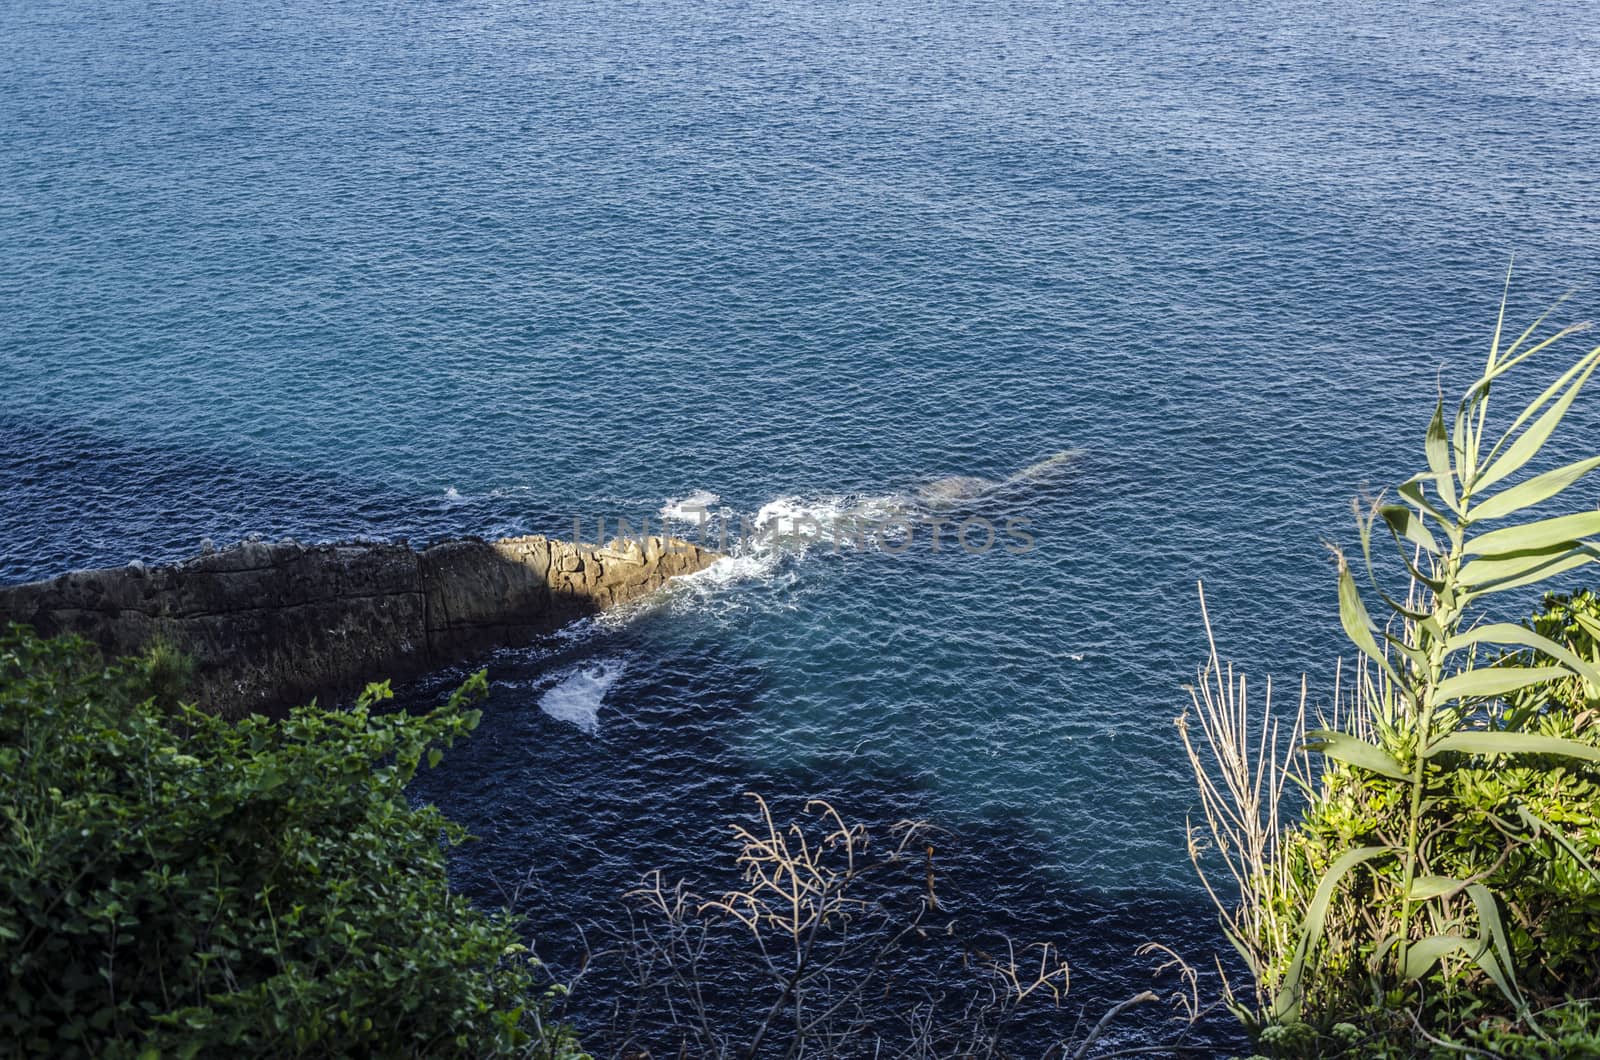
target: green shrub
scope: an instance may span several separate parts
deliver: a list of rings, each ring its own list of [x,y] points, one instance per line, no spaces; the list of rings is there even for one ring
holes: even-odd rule
[[[1498,898],[1517,981],[1528,1007],[1523,1015],[1473,963],[1436,967],[1414,994],[1389,993],[1372,970],[1393,940],[1369,929],[1397,883],[1381,870],[1355,875],[1330,904],[1322,963],[1308,987],[1306,1018],[1316,1024],[1263,1036],[1280,1056],[1341,1055],[1330,1022],[1356,1019],[1367,1035],[1348,1055],[1379,1055],[1384,1040],[1398,1057],[1422,1052],[1425,1045],[1406,1011],[1417,1010],[1435,1036],[1509,1056],[1600,1056],[1600,1013],[1567,1002],[1600,993],[1600,816],[1600,764],[1572,758],[1527,756],[1463,760],[1448,774],[1446,787],[1422,810],[1420,833],[1435,840],[1428,848],[1431,875],[1481,883]],[[1323,787],[1279,847],[1299,885],[1278,894],[1286,915],[1303,913],[1304,899],[1340,852],[1402,834],[1409,805],[1389,786],[1344,763],[1326,771]],[[1516,729],[1600,747],[1597,705],[1585,681],[1569,680],[1536,685],[1509,697],[1505,713]],[[1573,597],[1551,596],[1528,626],[1584,659],[1600,661],[1600,599],[1588,591]],[[1529,666],[1550,665],[1552,657],[1536,655],[1516,661]]]
[[[1600,990],[1600,724],[1600,616],[1594,596],[1552,597],[1530,624],[1495,621],[1496,594],[1527,589],[1600,560],[1600,512],[1582,505],[1551,512],[1549,504],[1600,469],[1600,454],[1545,468],[1546,445],[1600,364],[1600,346],[1584,353],[1494,435],[1489,396],[1513,370],[1579,328],[1531,342],[1543,317],[1506,346],[1498,324],[1485,367],[1449,417],[1441,398],[1425,434],[1426,468],[1384,496],[1356,507],[1362,554],[1356,565],[1337,552],[1339,619],[1360,660],[1323,728],[1307,730],[1304,711],[1287,725],[1291,750],[1282,755],[1278,721],[1246,724],[1244,688],[1213,659],[1193,697],[1205,743],[1193,741],[1180,720],[1215,849],[1240,889],[1238,908],[1219,900],[1225,929],[1254,974],[1255,1005],[1233,1000],[1263,1053],[1280,1056],[1471,1054],[1467,1041],[1495,1041],[1494,1054],[1568,1056],[1595,1049],[1600,1031],[1585,1002]],[[1287,778],[1306,796],[1293,823],[1279,809]],[[1191,841],[1196,863],[1208,880],[1203,844]]]
[[[1527,1027],[1508,1020],[1484,1019],[1468,1027],[1455,1048],[1436,1046],[1435,1052],[1440,1058],[1470,1055],[1459,1047],[1465,1045],[1502,1060],[1542,1060],[1547,1057],[1565,1060],[1597,1060],[1600,1056],[1600,1011],[1593,1008],[1590,1002],[1584,1001],[1554,1007],[1539,1013],[1539,1032],[1535,1033]]]
[[[432,807],[410,807],[403,789],[418,767],[475,727],[478,713],[464,708],[487,688],[480,672],[443,706],[422,716],[370,711],[389,689],[373,685],[349,712],[302,707],[280,722],[254,717],[234,724],[166,699],[179,668],[168,653],[107,667],[81,640],[44,640],[15,625],[0,635],[0,769],[5,836],[0,851],[0,1041],[25,1053],[99,1057],[175,1055],[576,1056],[564,1030],[545,1026],[537,969],[509,918],[481,912],[446,887],[446,848],[466,837]]]

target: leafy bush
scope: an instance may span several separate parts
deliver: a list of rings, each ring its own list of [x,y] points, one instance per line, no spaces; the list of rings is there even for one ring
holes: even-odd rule
[[[1600,727],[1594,724],[1600,699],[1600,618],[1593,595],[1552,599],[1530,625],[1494,620],[1488,609],[1500,593],[1532,586],[1600,559],[1600,512],[1535,513],[1600,467],[1600,455],[1541,471],[1535,461],[1600,363],[1600,347],[1588,352],[1516,414],[1496,442],[1488,433],[1490,392],[1513,369],[1577,328],[1530,343],[1543,318],[1507,346],[1497,330],[1486,366],[1448,420],[1441,400],[1426,431],[1426,469],[1371,505],[1357,504],[1364,576],[1338,555],[1340,620],[1361,661],[1332,720],[1306,732],[1303,714],[1287,727],[1291,749],[1279,762],[1279,722],[1245,723],[1243,686],[1214,661],[1194,699],[1205,742],[1187,740],[1213,840],[1240,889],[1240,907],[1221,903],[1225,926],[1256,977],[1256,1005],[1236,1007],[1264,1051],[1278,1056],[1459,1054],[1464,1040],[1493,1041],[1496,1054],[1564,1056],[1600,1051],[1600,1022],[1575,1000],[1600,991],[1600,822]],[[1307,796],[1298,821],[1280,827],[1279,800],[1287,777]],[[1373,558],[1380,537],[1395,545],[1396,560],[1387,570]],[[1204,844],[1195,843],[1196,863],[1205,875]]]
[[[1444,1041],[1467,1042],[1506,1056],[1600,1056],[1600,1014],[1568,1000],[1600,995],[1600,763],[1560,756],[1463,757],[1440,781],[1419,814],[1419,835],[1426,837],[1427,875],[1476,883],[1494,895],[1510,954],[1508,982],[1521,997],[1507,996],[1483,969],[1470,961],[1434,968],[1408,995],[1372,972],[1393,940],[1373,930],[1398,887],[1398,862],[1353,875],[1329,903],[1320,962],[1304,984],[1305,1018],[1315,1025],[1266,1035],[1279,1055],[1337,1055],[1341,1050],[1329,1024],[1354,1019],[1365,1029],[1352,1055],[1377,1055],[1386,1039],[1402,1057],[1427,1045],[1406,1011],[1416,1010],[1427,1030]],[[1322,787],[1279,847],[1297,885],[1275,893],[1285,915],[1304,915],[1307,897],[1340,853],[1404,834],[1409,804],[1396,796],[1396,787],[1340,762],[1325,770]],[[1594,690],[1576,679],[1534,685],[1508,696],[1502,712],[1510,729],[1600,747]],[[1528,627],[1582,658],[1600,662],[1600,598],[1586,592],[1573,597],[1551,596]],[[1550,666],[1554,658],[1531,653],[1500,665]],[[1462,903],[1460,922],[1470,924],[1477,910]],[[1286,969],[1295,951],[1278,955]]]
[[[422,716],[370,711],[390,691],[372,685],[352,711],[300,708],[280,722],[256,717],[233,724],[166,698],[178,668],[168,653],[107,667],[81,640],[43,640],[15,625],[0,635],[0,769],[5,835],[0,850],[0,1040],[25,1053],[59,1056],[369,1055],[576,1056],[564,1030],[545,1026],[536,966],[509,918],[483,913],[446,888],[446,847],[465,835],[432,807],[412,808],[403,789],[416,770],[474,727],[478,712],[464,709],[487,688],[480,672],[443,706]]]

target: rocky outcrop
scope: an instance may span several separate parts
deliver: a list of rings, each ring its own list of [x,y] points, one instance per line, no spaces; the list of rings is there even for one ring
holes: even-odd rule
[[[405,544],[244,544],[173,565],[75,572],[46,581],[0,588],[0,622],[26,622],[43,634],[78,633],[97,643],[110,656],[132,654],[155,640],[165,641],[195,659],[199,701],[230,715],[277,709],[312,698],[345,696],[371,680],[412,677],[499,646],[519,645],[576,618],[656,590],[670,578],[709,567],[718,555],[682,541],[655,537],[594,547],[534,536],[499,540],[457,539],[417,551]]]

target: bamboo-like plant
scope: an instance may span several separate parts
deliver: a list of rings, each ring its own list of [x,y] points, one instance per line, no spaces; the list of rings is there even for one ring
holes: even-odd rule
[[[1304,748],[1327,757],[1329,772],[1348,773],[1399,809],[1386,828],[1336,853],[1306,895],[1286,893],[1280,866],[1266,865],[1240,884],[1248,906],[1287,901],[1304,910],[1274,966],[1270,940],[1243,938],[1237,913],[1224,907],[1224,925],[1266,987],[1262,1016],[1273,1023],[1297,1023],[1330,928],[1330,910],[1359,866],[1371,881],[1364,910],[1370,970],[1388,990],[1446,971],[1480,970],[1518,1013],[1528,1017],[1498,896],[1485,881],[1493,871],[1454,876],[1433,873],[1430,864],[1467,815],[1452,813],[1454,774],[1513,758],[1522,765],[1600,759],[1600,747],[1536,730],[1505,709],[1506,698],[1575,679],[1600,696],[1600,666],[1520,624],[1489,620],[1485,605],[1494,594],[1531,587],[1600,559],[1600,510],[1554,515],[1533,512],[1600,468],[1600,455],[1534,474],[1534,464],[1600,363],[1600,347],[1589,350],[1516,414],[1490,445],[1490,391],[1514,369],[1587,325],[1569,327],[1536,341],[1548,312],[1507,346],[1501,343],[1506,304],[1503,296],[1486,366],[1459,401],[1450,423],[1441,398],[1426,429],[1426,470],[1397,487],[1394,497],[1355,505],[1365,572],[1384,621],[1376,623],[1349,563],[1337,549],[1339,614],[1345,634],[1368,661],[1346,722],[1306,732]],[[1410,591],[1389,595],[1374,560],[1374,538],[1391,538]],[[1527,845],[1555,830],[1522,807],[1503,831],[1510,843]],[[1274,835],[1264,860],[1284,856]],[[1211,755],[1224,771],[1232,748]],[[1191,745],[1190,756],[1199,775],[1202,761]]]

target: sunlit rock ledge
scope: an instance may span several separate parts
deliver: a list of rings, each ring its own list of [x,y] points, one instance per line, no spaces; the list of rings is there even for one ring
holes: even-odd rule
[[[672,577],[702,570],[719,558],[716,553],[677,539],[654,537],[596,546],[530,536],[493,541],[457,539],[416,550],[404,543],[346,543],[319,545],[249,542],[167,566],[78,571],[44,581],[0,588],[0,622],[24,622],[45,634],[81,633],[110,656],[128,655],[161,640],[195,659],[197,699],[226,715],[278,710],[318,695],[325,700],[357,690],[369,680],[412,677],[498,647],[522,644],[575,619],[659,589]]]

